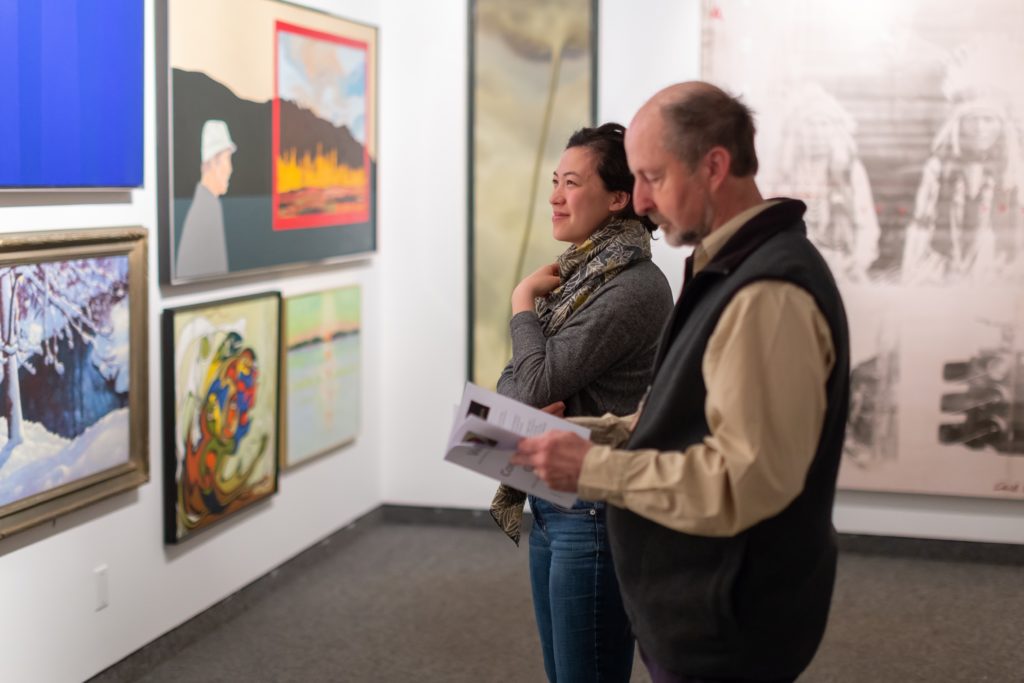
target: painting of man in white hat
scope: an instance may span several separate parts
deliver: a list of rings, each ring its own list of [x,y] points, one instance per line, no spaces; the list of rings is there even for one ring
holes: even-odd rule
[[[219,198],[227,192],[233,168],[232,157],[237,148],[232,139],[227,125],[223,120],[211,119],[204,122],[201,134],[201,176],[183,225],[180,242],[176,254],[176,274],[180,279],[228,272],[228,264],[223,212]]]

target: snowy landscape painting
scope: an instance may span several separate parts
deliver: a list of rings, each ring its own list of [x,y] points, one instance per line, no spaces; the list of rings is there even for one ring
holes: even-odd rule
[[[175,543],[277,491],[279,415],[280,296],[275,292],[169,310],[165,312],[165,478],[165,536],[168,543]]]
[[[146,480],[145,425],[145,317],[144,232],[113,230],[4,236],[0,244],[0,485],[0,537]]]

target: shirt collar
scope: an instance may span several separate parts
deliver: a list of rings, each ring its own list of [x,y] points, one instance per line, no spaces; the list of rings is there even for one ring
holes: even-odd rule
[[[693,271],[694,275],[704,268],[715,256],[730,238],[738,232],[740,228],[766,209],[779,203],[781,200],[774,199],[764,201],[745,210],[736,215],[703,239],[695,248],[693,252]]]

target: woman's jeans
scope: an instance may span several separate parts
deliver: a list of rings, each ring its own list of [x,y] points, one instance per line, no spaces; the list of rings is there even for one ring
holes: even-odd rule
[[[607,540],[604,504],[578,501],[571,510],[531,496],[529,497],[534,522],[530,535],[530,572],[534,606],[542,647],[546,674],[551,683],[629,682],[634,652],[634,640],[623,606]]]

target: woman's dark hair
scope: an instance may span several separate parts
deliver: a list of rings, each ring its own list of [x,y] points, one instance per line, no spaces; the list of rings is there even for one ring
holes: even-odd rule
[[[625,128],[619,124],[609,122],[597,127],[582,128],[573,133],[565,148],[585,147],[591,150],[597,159],[597,171],[607,191],[615,192],[620,191],[629,194],[629,200],[626,206],[618,212],[617,217],[638,220],[651,232],[657,227],[650,219],[636,215],[633,205],[632,196],[634,184],[634,177],[628,166],[624,145]]]

